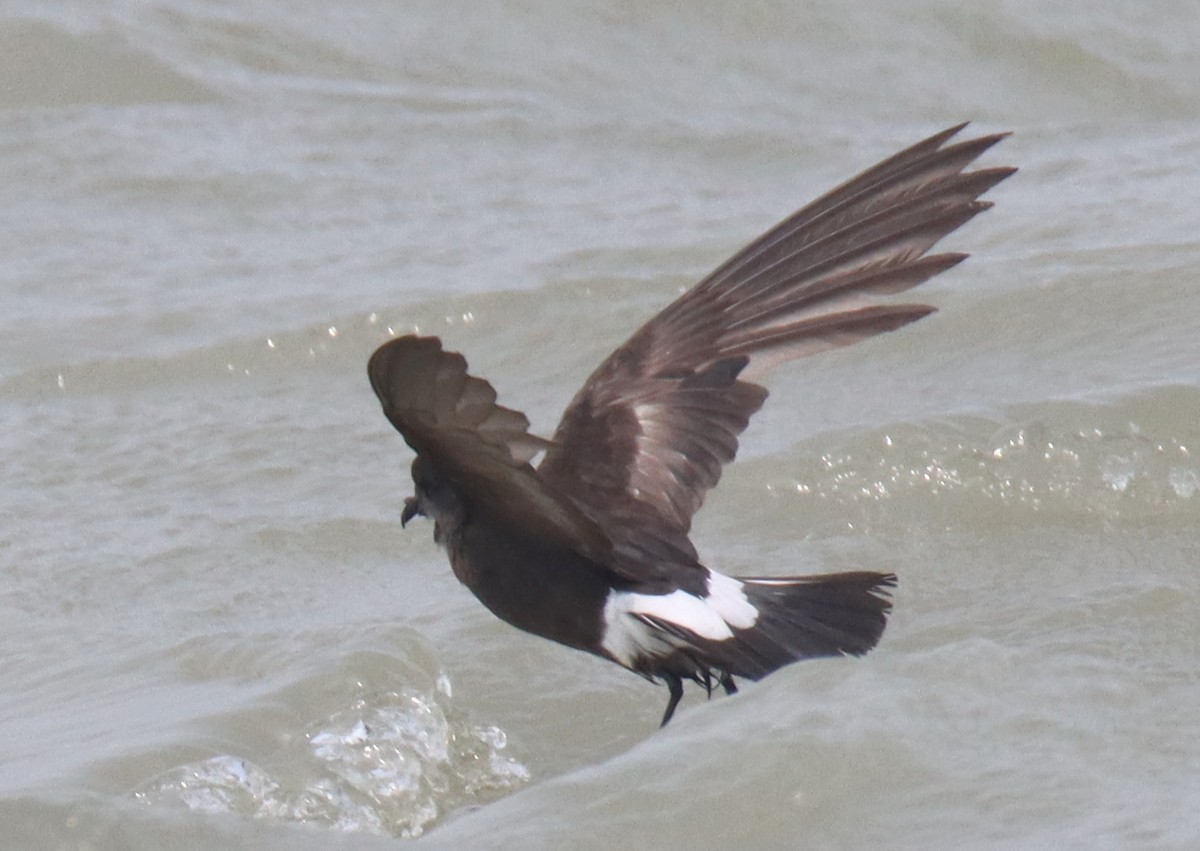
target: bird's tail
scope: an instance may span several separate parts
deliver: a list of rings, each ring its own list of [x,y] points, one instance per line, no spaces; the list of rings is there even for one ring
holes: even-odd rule
[[[877,644],[884,630],[891,607],[889,592],[896,584],[896,575],[862,571],[799,577],[761,578],[737,577],[748,600],[758,613],[753,625],[744,629],[732,629],[733,636],[725,640],[704,642],[704,661],[714,669],[750,679],[758,679],[789,663],[815,657],[865,654]]]

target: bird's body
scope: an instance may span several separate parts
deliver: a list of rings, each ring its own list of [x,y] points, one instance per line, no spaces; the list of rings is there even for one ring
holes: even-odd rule
[[[593,614],[603,609],[612,583],[601,566],[567,548],[524,534],[494,534],[493,529],[507,527],[484,514],[477,515],[480,525],[470,524],[447,550],[455,576],[497,617],[526,631],[579,650],[598,652],[604,637],[603,625]]]
[[[665,725],[682,695],[683,679],[735,691],[734,677],[757,679],[794,660],[866,652],[876,644],[886,624],[894,575],[867,571],[800,577],[729,577],[702,564],[689,538],[692,517],[737,451],[737,438],[768,393],[742,374],[895,329],[934,311],[926,305],[880,303],[875,297],[903,292],[963,260],[964,254],[925,255],[935,242],[988,206],[976,198],[1013,171],[1009,169],[962,170],[1002,136],[945,144],[960,128],[952,128],[890,158],[801,210],[747,247],[648,322],[599,366],[572,401],[551,441],[529,435],[525,415],[497,405],[490,384],[467,374],[463,356],[443,350],[438,338],[406,336],[382,345],[371,358],[368,374],[387,416],[417,454],[412,470],[415,489],[401,519],[429,515],[455,574],[495,615],[520,629],[605,658],[670,687]]]

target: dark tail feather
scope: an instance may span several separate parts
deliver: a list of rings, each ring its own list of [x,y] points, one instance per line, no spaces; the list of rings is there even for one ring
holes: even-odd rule
[[[787,664],[804,659],[828,656],[865,654],[877,644],[884,630],[891,607],[889,592],[897,583],[896,575],[870,572],[850,572],[802,577],[770,578],[736,577],[745,584],[743,591],[760,613],[755,626],[745,630],[736,630],[733,639],[703,642],[704,660],[712,668],[750,679],[758,679]]]

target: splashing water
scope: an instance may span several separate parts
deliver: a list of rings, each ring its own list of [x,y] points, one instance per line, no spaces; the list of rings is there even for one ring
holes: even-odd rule
[[[463,806],[482,803],[527,784],[531,774],[522,763],[504,754],[508,739],[500,728],[471,725],[447,707],[448,690],[440,680],[437,692],[425,693],[408,689],[358,701],[298,738],[295,746],[279,756],[286,769],[269,770],[240,757],[227,754],[180,766],[150,781],[134,793],[137,799],[152,805],[182,805],[194,811],[237,814],[276,821],[318,824],[343,830],[416,838],[444,814]]]

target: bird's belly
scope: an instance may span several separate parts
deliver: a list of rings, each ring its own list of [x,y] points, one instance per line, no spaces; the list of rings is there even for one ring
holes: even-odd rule
[[[604,626],[604,608],[610,588],[605,571],[589,561],[571,552],[549,548],[517,539],[474,541],[465,536],[450,552],[451,565],[456,576],[493,614],[517,628],[575,648],[606,655],[601,645]]]

